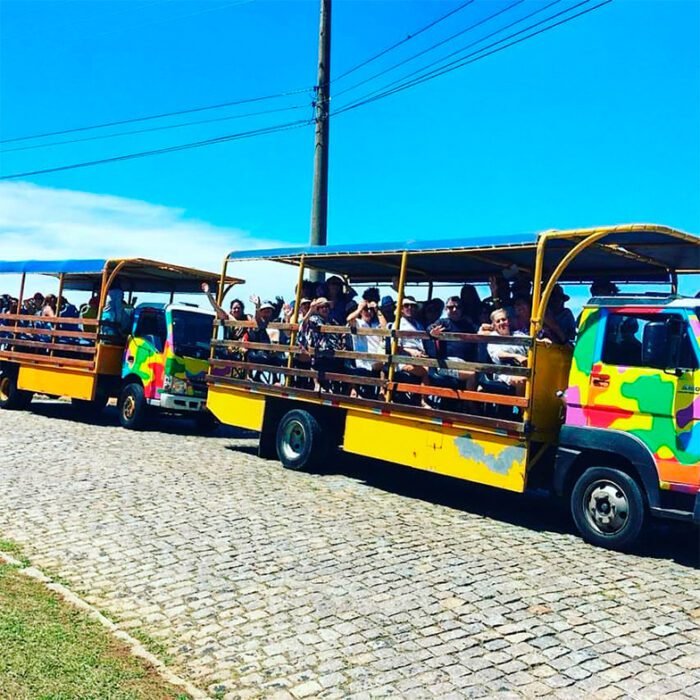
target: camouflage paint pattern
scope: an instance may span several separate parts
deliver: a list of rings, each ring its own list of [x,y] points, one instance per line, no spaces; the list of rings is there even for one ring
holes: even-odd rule
[[[173,352],[171,323],[168,319],[168,335],[163,352],[158,352],[151,343],[143,339],[130,336],[125,352],[122,370],[122,378],[134,374],[139,377],[143,385],[145,397],[150,400],[159,399],[164,390],[164,381],[166,376],[188,381],[185,395],[203,397],[206,392],[194,388],[191,382],[204,383],[207,372],[209,360],[178,356]]]
[[[688,371],[679,376],[657,369],[606,364],[602,362],[603,329],[607,312],[599,309],[586,309],[582,316],[579,334],[573,358],[566,398],[567,405],[566,424],[612,429],[626,432],[639,438],[649,449],[655,460],[662,488],[694,493],[700,489],[700,370]],[[681,309],[620,308],[618,313],[676,313],[684,316],[687,312],[696,353],[700,336],[700,323],[695,315]]]

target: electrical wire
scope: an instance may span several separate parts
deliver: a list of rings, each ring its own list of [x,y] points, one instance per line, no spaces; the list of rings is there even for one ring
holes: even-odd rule
[[[397,93],[446,74],[509,48],[596,10],[612,2],[614,0],[606,0],[561,20],[508,43],[503,43],[524,32],[542,25],[554,18],[592,1],[593,0],[582,0],[582,1],[564,10],[499,40],[460,59],[451,62],[440,68],[401,84],[394,88],[384,90],[383,92],[375,91],[353,103],[347,105],[333,112],[331,116],[335,116]],[[487,51],[490,47],[494,47],[492,51]]]
[[[309,119],[303,119],[268,127],[236,133],[208,139],[167,147],[84,162],[7,175],[0,175],[0,181],[5,180],[17,179],[32,176],[64,171],[110,163],[118,162],[207,146],[215,144],[244,139],[290,130],[311,124],[315,120]]]
[[[332,80],[332,83],[336,82],[374,61],[418,36],[453,15],[459,12],[471,4],[476,0],[467,0],[467,1],[414,32],[376,54],[354,66]]]
[[[374,74],[340,91],[334,93],[334,97],[336,98],[384,75],[426,54],[478,27],[523,3],[526,0],[515,0],[513,3],[487,16],[452,35],[402,60],[397,63]],[[562,0],[554,0],[558,2]]]
[[[231,101],[150,115],[90,125],[55,131],[4,139],[0,139],[0,144],[23,141],[86,131],[147,121],[176,116],[195,113],[227,107],[258,102],[311,92],[311,88],[300,89],[251,98],[240,99]]]
[[[487,34],[464,46],[441,57],[386,84],[381,88],[377,89],[375,92],[383,91],[395,85],[399,84],[415,75],[422,73],[427,69],[437,65],[442,64],[448,59],[464,53],[469,49],[481,43],[486,40],[495,36],[558,4],[563,0],[551,0],[553,1]],[[574,5],[558,13],[556,13],[540,21],[543,23],[562,14],[565,14],[579,5]],[[472,56],[484,50],[489,47],[485,47],[467,55]],[[515,33],[498,41],[505,41],[509,38],[519,33]],[[539,25],[536,23],[521,31],[526,31],[530,28]],[[584,2],[578,4],[585,4],[592,0],[584,0]],[[491,47],[499,42],[494,42]]]
[[[233,120],[256,116],[308,108],[307,103],[288,107],[277,108],[203,120],[192,121],[133,130],[95,136],[91,136],[67,140],[36,144],[32,145],[6,149],[0,149],[0,153],[7,153],[45,148],[84,142],[94,141],[173,129]]]

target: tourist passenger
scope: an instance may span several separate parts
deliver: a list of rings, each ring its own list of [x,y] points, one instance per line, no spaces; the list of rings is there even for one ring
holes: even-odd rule
[[[130,319],[124,305],[124,296],[123,291],[118,285],[113,285],[107,292],[105,304],[100,318],[102,335],[121,341],[126,334],[130,323]]]
[[[351,327],[363,329],[374,328],[386,328],[387,324],[383,316],[377,314],[377,302],[362,299],[356,311],[348,315],[347,322]],[[385,355],[385,346],[384,337],[379,335],[352,334],[353,351],[377,355]],[[378,376],[384,365],[383,361],[355,358],[355,369],[358,374]],[[351,387],[351,396],[357,396],[356,387]]]
[[[514,314],[510,325],[513,332],[519,331],[527,336],[529,334],[531,315],[531,301],[529,296],[518,295],[513,299],[513,308]]]
[[[470,319],[462,317],[461,297],[452,296],[447,299],[445,307],[447,315],[433,324],[428,330],[429,333],[435,341],[436,350],[435,357],[457,363],[475,362],[477,358],[475,344],[463,341],[449,340],[442,340],[443,333],[475,333],[476,329]],[[473,370],[467,368],[463,369],[437,368],[429,372],[429,377],[452,377],[467,384],[467,388],[473,388],[475,374]]]
[[[322,385],[327,388],[323,380],[323,374],[327,372],[341,372],[343,361],[333,356],[335,351],[343,349],[344,345],[344,337],[339,334],[322,332],[320,327],[330,325],[339,325],[331,316],[331,307],[328,299],[324,297],[319,297],[312,302],[306,315],[301,319],[298,340],[298,345],[312,355],[311,366],[319,373],[319,377],[315,381],[315,390],[319,390]]]
[[[560,285],[556,284],[553,289],[543,321],[543,327],[540,337],[559,344],[573,343],[575,338],[577,325],[576,320],[571,310],[565,307],[565,302],[571,298],[565,293]]]
[[[351,297],[343,292],[344,281],[339,276],[333,275],[327,279],[325,283],[327,292],[327,298],[330,305],[330,318],[340,325],[345,325],[346,319],[346,307]]]
[[[461,314],[463,319],[467,319],[472,323],[475,328],[479,325],[481,312],[482,303],[477,290],[475,286],[470,284],[466,284],[461,288],[460,295]]]
[[[514,340],[512,344],[502,344],[488,343],[487,351],[493,363],[503,365],[525,366],[527,362],[527,349]],[[505,309],[497,309],[491,313],[491,324],[482,324],[478,332],[483,335],[518,336],[525,335],[520,332],[511,333],[509,318]],[[514,388],[516,395],[524,395],[526,378],[501,373],[494,375],[494,380],[502,382]]]
[[[416,317],[417,302],[413,296],[405,296],[402,303],[401,316],[398,329],[401,331],[425,331],[424,327]],[[399,337],[398,347],[399,353],[405,355],[416,358],[428,358],[422,338]],[[427,378],[427,368],[418,364],[405,363],[398,366],[399,370],[423,379]]]
[[[439,298],[435,297],[424,302],[422,306],[422,323],[427,328],[440,319],[445,305],[443,301]]]
[[[388,324],[395,322],[395,301],[390,295],[386,295],[381,298],[381,302],[378,307],[378,314],[381,313],[384,317]]]

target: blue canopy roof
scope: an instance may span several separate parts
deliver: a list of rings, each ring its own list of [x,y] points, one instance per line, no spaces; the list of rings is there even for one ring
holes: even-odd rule
[[[125,291],[143,292],[186,293],[201,293],[201,283],[206,280],[212,289],[218,288],[220,273],[200,270],[146,259],[134,258],[125,260],[113,259],[101,259],[46,261],[29,260],[23,261],[0,261],[0,274],[35,274],[56,277],[63,275],[63,289],[68,290],[96,291],[100,288],[104,269],[112,271],[119,265],[116,282]],[[243,281],[237,278],[228,277],[225,284],[234,284]]]
[[[274,260],[296,265],[303,255],[306,267],[333,274],[348,275],[351,280],[379,282],[390,279],[398,274],[402,252],[409,252],[407,275],[409,281],[485,282],[489,276],[512,266],[531,274],[534,270],[540,233],[511,235],[484,235],[465,238],[381,243],[345,244],[326,246],[303,246],[262,250],[233,251],[229,256],[230,261],[257,260]],[[605,232],[604,237],[578,253],[571,261],[561,277],[562,281],[586,281],[598,278],[608,278],[623,282],[668,281],[671,272],[700,272],[700,238],[668,227],[652,224],[630,224],[611,227],[550,232],[543,260],[545,277],[552,272],[565,255],[588,236]]]
[[[87,260],[55,260],[51,261],[45,260],[5,261],[0,261],[0,273],[33,274],[45,274],[56,275],[64,273],[88,273],[97,274],[102,272],[106,264],[107,260],[103,259],[89,259]]]

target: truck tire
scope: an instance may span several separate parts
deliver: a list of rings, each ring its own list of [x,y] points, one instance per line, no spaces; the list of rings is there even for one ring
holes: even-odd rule
[[[0,374],[0,408],[7,410],[22,410],[27,408],[31,402],[33,393],[28,391],[20,390],[17,385],[17,373],[10,371],[10,372],[3,370]]]
[[[322,465],[327,451],[327,444],[320,425],[315,417],[307,411],[296,409],[286,413],[279,422],[276,433],[276,449],[278,457],[285,468],[296,471],[315,469]]]
[[[592,467],[585,470],[577,480],[571,493],[571,512],[575,523],[584,540],[592,544],[610,549],[621,550],[630,547],[638,537],[644,525],[645,509],[644,499],[640,488],[636,481],[626,473],[616,469],[604,467]]]
[[[148,419],[149,407],[146,401],[143,387],[138,383],[135,382],[127,384],[122,390],[118,402],[118,409],[120,424],[125,428],[135,430],[141,430],[146,426]]]

